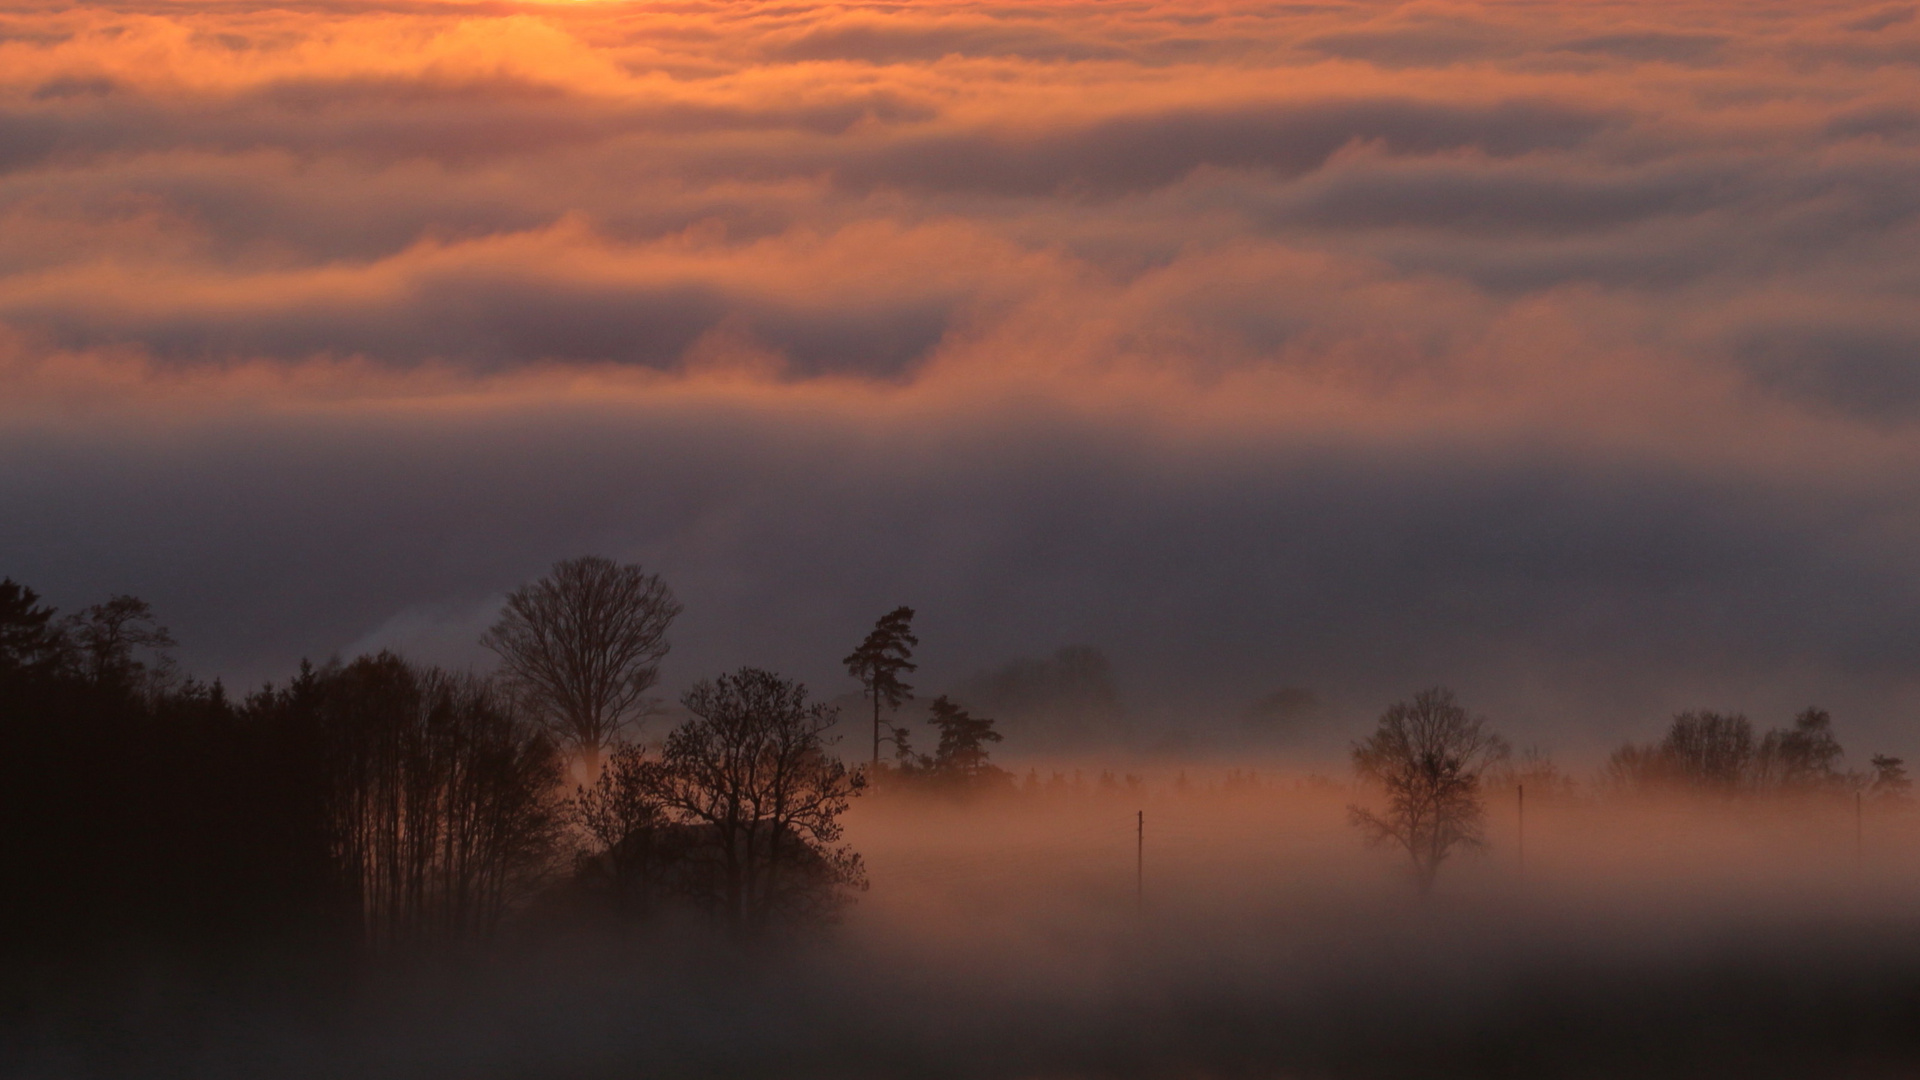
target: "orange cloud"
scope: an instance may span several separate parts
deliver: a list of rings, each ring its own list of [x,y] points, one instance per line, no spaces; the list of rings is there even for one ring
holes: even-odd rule
[[[1282,608],[1334,604],[1457,615],[1494,651],[1552,639],[1571,657],[1672,612],[1666,567],[1786,567],[1866,612],[1907,593],[1905,481],[1919,446],[1920,22],[1899,2],[1770,9],[1726,2],[1525,5],[1363,2],[1287,7],[1228,0],[772,5],[321,0],[270,9],[132,0],[121,5],[16,5],[0,16],[0,436],[28,449],[1,478],[26,506],[114,483],[78,446],[221,478],[257,458],[321,491],[390,466],[423,491],[475,490],[460,536],[487,532],[489,483],[536,502],[564,475],[646,487],[664,518],[618,518],[585,494],[501,542],[500,562],[609,536],[699,563],[772,537],[833,563],[824,535],[850,520],[877,537],[846,573],[943,580],[983,566],[1028,628],[1073,611],[1092,629],[1133,618],[1100,598],[1110,578],[1169,574],[1153,619],[1241,602],[1228,577]],[[1868,668],[1892,614],[1854,622],[1769,592],[1840,645],[1828,669]],[[1294,562],[1333,568],[1304,585],[1262,544],[1318,521]],[[415,520],[404,483],[376,511],[331,505],[325,521]],[[1858,541],[1816,536],[1813,520],[1865,522]],[[873,525],[869,491],[916,510]],[[1707,604],[1761,622],[1731,584]],[[39,532],[3,552],[27,560],[58,545]],[[231,490],[278,489],[249,472]],[[656,463],[686,480],[640,481]],[[1341,641],[1371,640],[1358,614]]]

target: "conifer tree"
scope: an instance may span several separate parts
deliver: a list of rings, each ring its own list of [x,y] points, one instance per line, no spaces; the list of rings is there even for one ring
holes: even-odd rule
[[[937,774],[957,779],[970,780],[994,768],[988,764],[989,750],[985,744],[1002,741],[1003,735],[993,730],[994,719],[973,716],[963,707],[943,695],[932,702],[929,722],[939,731],[939,741],[931,764]]]
[[[873,705],[873,768],[878,770],[882,737],[881,709],[883,702],[890,708],[897,708],[902,701],[912,697],[912,687],[899,679],[900,672],[913,672],[918,666],[911,661],[912,649],[919,641],[911,632],[911,622],[915,613],[911,607],[901,606],[881,617],[859,647],[843,660],[849,673],[861,681]],[[904,743],[906,732],[890,728],[890,738],[898,745]]]

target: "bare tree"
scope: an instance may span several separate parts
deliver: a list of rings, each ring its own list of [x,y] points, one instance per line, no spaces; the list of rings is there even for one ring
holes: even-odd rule
[[[570,818],[584,833],[588,846],[578,868],[580,880],[607,891],[617,910],[644,916],[664,894],[685,894],[673,877],[678,859],[687,853],[661,801],[664,784],[659,761],[648,756],[643,746],[623,741],[614,746],[603,771],[590,786],[581,788],[570,802]]]
[[[830,914],[843,900],[845,888],[865,883],[859,855],[838,844],[843,831],[839,819],[862,781],[827,751],[826,731],[838,720],[833,708],[808,702],[805,686],[760,669],[747,668],[698,683],[682,700],[694,717],[667,736],[658,766],[645,774],[675,831],[671,838],[693,864],[680,876],[688,889],[735,932],[755,932],[784,917],[818,917]]]
[[[1741,789],[1748,781],[1754,758],[1755,748],[1751,722],[1743,715],[1696,711],[1676,715],[1659,749],[1663,758],[1681,779],[1694,785],[1731,792]]]
[[[659,662],[668,652],[667,630],[682,608],[663,581],[636,565],[621,565],[601,557],[581,557],[558,562],[545,577],[510,593],[498,622],[482,638],[482,644],[501,656],[503,672],[518,693],[536,709],[558,739],[585,758],[590,773],[596,773],[600,754],[644,707],[646,692],[656,683]]]
[[[173,661],[166,651],[177,644],[167,629],[155,621],[150,603],[121,593],[64,620],[63,629],[77,651],[87,677],[98,683],[115,683],[132,686],[145,682],[163,686],[173,671]],[[140,660],[135,651],[147,649],[153,665]]]
[[[612,750],[606,768],[592,785],[581,788],[570,802],[571,817],[585,832],[589,841],[600,850],[611,850],[635,832],[666,824],[666,819],[659,799],[660,779],[657,775],[659,763],[648,758],[644,747],[634,743],[618,743]]]
[[[1409,854],[1421,892],[1430,891],[1440,866],[1456,849],[1483,845],[1480,775],[1487,767],[1509,755],[1508,745],[1479,718],[1471,716],[1447,689],[1435,688],[1419,692],[1411,702],[1395,703],[1382,716],[1375,732],[1352,749],[1353,764],[1361,777],[1383,784],[1388,799],[1384,814],[1350,805],[1350,819],[1375,843],[1391,843]]]

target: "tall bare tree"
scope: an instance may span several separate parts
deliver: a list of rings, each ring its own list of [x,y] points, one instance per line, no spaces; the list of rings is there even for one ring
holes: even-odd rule
[[[557,562],[545,577],[510,593],[498,622],[482,637],[482,643],[501,657],[503,673],[518,693],[536,709],[557,738],[587,761],[589,773],[596,773],[600,754],[645,706],[645,694],[657,681],[659,662],[669,650],[666,632],[682,608],[658,575],[646,573],[640,566],[589,556]]]
[[[1376,732],[1356,745],[1351,754],[1357,773],[1384,786],[1388,801],[1383,814],[1352,805],[1349,817],[1375,843],[1389,843],[1408,852],[1422,894],[1430,891],[1442,863],[1457,849],[1483,845],[1480,779],[1485,768],[1508,757],[1509,746],[1480,719],[1469,714],[1449,690],[1437,687],[1417,693],[1411,702],[1394,703],[1381,717]]]
[[[882,736],[881,710],[883,703],[890,708],[897,708],[903,700],[912,698],[912,687],[899,678],[901,672],[913,672],[918,666],[911,661],[912,648],[918,645],[918,639],[911,632],[911,622],[915,614],[911,607],[901,606],[882,616],[858,648],[843,660],[849,673],[861,681],[873,706],[873,744],[872,763],[876,774],[879,768],[881,742],[889,738],[902,750],[904,759],[907,734],[904,729],[888,728],[889,735]]]

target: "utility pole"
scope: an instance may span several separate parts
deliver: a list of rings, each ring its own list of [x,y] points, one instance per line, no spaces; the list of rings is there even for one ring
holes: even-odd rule
[[[1144,912],[1144,810],[1138,810],[1137,815],[1136,861],[1136,893],[1137,907]]]
[[[1524,784],[1517,784],[1517,853],[1519,869],[1524,873],[1525,865],[1525,815]]]
[[[1864,866],[1864,861],[1863,796],[1862,792],[1856,791],[1856,864]]]

